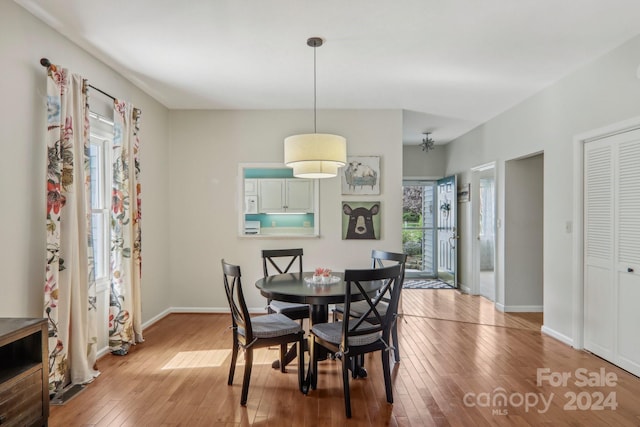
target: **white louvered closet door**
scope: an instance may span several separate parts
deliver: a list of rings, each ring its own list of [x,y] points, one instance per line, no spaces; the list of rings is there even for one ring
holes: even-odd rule
[[[640,130],[636,130],[585,144],[584,169],[584,183],[585,245],[584,249],[585,305],[585,348],[590,351],[635,374],[640,376],[640,263]]]

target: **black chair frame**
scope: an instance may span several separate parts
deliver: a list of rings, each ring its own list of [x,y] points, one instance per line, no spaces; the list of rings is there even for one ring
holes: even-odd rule
[[[378,250],[372,250],[371,256],[372,264],[371,268],[380,268],[385,267],[384,261],[391,261],[403,265],[401,283],[404,282],[405,267],[407,255],[402,253],[397,253]],[[397,320],[402,316],[398,315],[392,326],[392,336],[394,352],[394,362],[400,362],[399,337],[398,338]],[[364,358],[361,358],[358,369],[354,364],[353,376],[366,376],[366,371],[361,368],[364,366]],[[342,317],[343,313],[341,310],[342,307],[337,306],[333,312],[333,317],[334,321],[338,320]],[[370,321],[375,321],[375,319],[370,319]]]
[[[339,344],[326,340],[316,335],[313,327],[309,337],[310,359],[310,366],[309,373],[311,389],[316,389],[318,374],[316,351],[317,344],[324,347],[334,354],[342,363],[343,385],[346,417],[351,418],[350,388],[349,383],[349,371],[357,357],[372,352],[381,351],[381,355],[385,384],[387,402],[393,403],[393,398],[390,367],[390,358],[386,353],[392,349],[389,343],[392,326],[396,319],[398,302],[402,285],[403,263],[391,266],[376,269],[358,270],[345,270],[345,280],[347,287],[344,300],[345,313],[349,311],[353,296],[349,289],[357,288],[359,297],[363,296],[368,303],[369,309],[359,317],[355,319],[346,318],[341,322],[341,340]],[[384,282],[378,293],[373,297],[367,294],[360,282],[379,280]],[[350,344],[352,338],[370,334],[378,334],[378,338],[373,342],[361,345],[354,345]],[[380,314],[377,308],[378,304],[388,298],[388,306],[385,315]]]
[[[233,336],[233,345],[232,356],[228,379],[228,385],[232,385],[234,376],[238,353],[240,349],[245,350],[245,364],[241,398],[241,405],[246,405],[252,368],[253,349],[280,345],[280,372],[286,372],[286,366],[283,362],[287,348],[288,343],[298,343],[298,375],[299,389],[303,391],[304,375],[304,352],[305,334],[302,329],[296,333],[266,338],[254,336],[250,314],[247,308],[242,289],[240,267],[226,262],[222,259],[223,278],[225,290],[231,311]],[[240,333],[241,329],[245,333]]]

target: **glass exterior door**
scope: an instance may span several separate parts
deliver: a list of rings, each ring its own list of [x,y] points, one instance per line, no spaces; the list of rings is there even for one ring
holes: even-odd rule
[[[407,255],[406,276],[410,278],[436,278],[435,224],[436,216],[435,199],[436,181],[403,181],[403,218],[402,231],[403,251]]]
[[[453,287],[457,287],[456,269],[457,267],[457,246],[459,237],[457,231],[457,188],[455,176],[450,176],[437,181],[436,199],[438,208],[437,216],[437,257],[438,261],[437,266],[437,278],[448,283]]]

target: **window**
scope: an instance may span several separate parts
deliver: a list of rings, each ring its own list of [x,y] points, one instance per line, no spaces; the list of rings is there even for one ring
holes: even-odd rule
[[[113,138],[113,122],[93,112],[90,115],[90,142],[89,147],[91,182],[90,186],[91,192],[91,204],[92,226],[93,248],[95,279],[98,284],[102,283],[107,284],[109,277],[110,227],[110,188],[111,178],[110,155]]]

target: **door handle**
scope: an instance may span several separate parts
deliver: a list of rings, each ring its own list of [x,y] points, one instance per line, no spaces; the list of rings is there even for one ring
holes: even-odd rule
[[[634,269],[630,267],[628,267],[627,270],[627,272],[632,273],[634,272]]]

